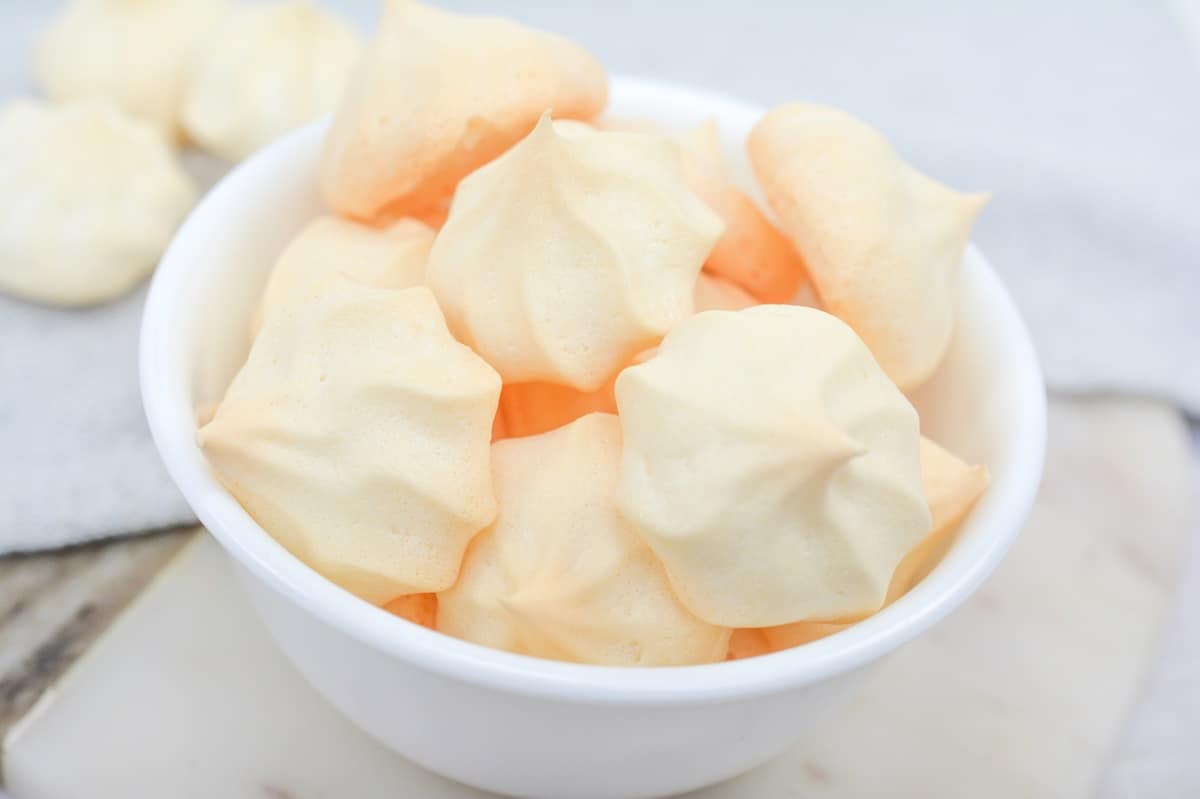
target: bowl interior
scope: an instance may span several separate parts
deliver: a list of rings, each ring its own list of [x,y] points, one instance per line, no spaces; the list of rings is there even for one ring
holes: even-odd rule
[[[1044,390],[1028,336],[1007,295],[978,251],[971,246],[964,261],[959,322],[950,352],[936,375],[914,397],[926,433],[961,456],[988,465],[994,480],[942,563],[913,591],[882,612],[844,632],[797,649],[738,662],[669,669],[620,669],[557,663],[489,650],[400,622],[324,580],[283,549],[251,519],[213,477],[195,442],[196,416],[219,400],[247,354],[249,319],[273,262],[287,241],[307,222],[323,212],[315,170],[325,123],[314,123],[267,148],[238,167],[201,202],[175,239],[155,277],[145,313],[142,344],[143,395],[151,428],[167,467],[199,517],[243,567],[324,620],[377,647],[468,679],[501,682],[511,689],[542,693],[569,689],[580,698],[649,701],[755,693],[782,684],[816,680],[862,664],[911,638],[962,601],[990,573],[1024,520],[1039,478],[1044,435]],[[653,120],[669,131],[684,131],[715,116],[736,176],[755,192],[741,144],[762,110],[706,93],[629,78],[614,80],[610,116]]]

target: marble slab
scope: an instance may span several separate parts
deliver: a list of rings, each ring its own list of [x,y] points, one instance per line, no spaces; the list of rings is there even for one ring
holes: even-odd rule
[[[188,531],[176,530],[129,538],[110,540],[48,552],[0,557],[0,737],[77,658],[98,638],[127,603],[144,587],[186,540]]]
[[[1153,658],[1158,632],[1172,598],[1180,555],[1188,536],[1194,484],[1187,434],[1177,413],[1153,402],[1098,400],[1053,403],[1046,479],[1033,516],[1011,556],[984,589],[957,613],[886,661],[863,692],[818,732],[779,759],[741,778],[691,795],[690,799],[747,799],[751,797],[1084,797],[1093,795],[1105,764],[1122,755],[1113,748]],[[192,796],[258,799],[409,796],[437,799],[481,799],[486,795],[435,777],[378,747],[321,701],[273,648],[245,603],[217,546],[203,535],[186,548],[90,651],[7,736],[4,748],[5,777],[13,799]]]

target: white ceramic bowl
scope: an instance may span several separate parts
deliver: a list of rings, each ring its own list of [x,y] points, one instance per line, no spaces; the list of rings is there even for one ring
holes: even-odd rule
[[[998,564],[1024,521],[1039,481],[1044,445],[1044,388],[1028,333],[996,275],[973,246],[965,257],[957,334],[942,369],[916,398],[926,433],[968,459],[987,464],[994,478],[945,560],[919,585],[887,609],[833,637],[780,653],[736,662],[679,668],[637,669],[586,666],[541,660],[483,648],[409,624],[358,599],[322,578],[273,541],[215,479],[195,441],[197,410],[218,400],[247,353],[248,318],[277,254],[290,236],[321,211],[315,170],[324,126],[316,123],[276,143],[239,166],[202,201],[178,234],[159,268],[147,301],[141,343],[141,386],[151,429],[167,468],[197,514],[230,555],[269,632],[314,687],[357,724],[391,748],[428,768],[471,785],[512,795],[561,799],[633,799],[683,791],[716,782],[750,768],[786,749],[846,695],[869,665],[918,635],[964,601]],[[720,97],[636,79],[616,79],[613,86],[612,116],[654,119],[670,129],[684,129],[716,116],[739,173],[747,174],[741,143],[762,111]]]

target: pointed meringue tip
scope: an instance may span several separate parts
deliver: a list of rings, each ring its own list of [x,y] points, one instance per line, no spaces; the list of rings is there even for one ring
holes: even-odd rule
[[[962,204],[967,214],[973,219],[982,211],[985,206],[989,204],[993,196],[991,192],[975,192],[962,195]]]
[[[834,427],[835,433],[827,443],[830,458],[834,465],[839,466],[864,454],[868,451],[866,446],[850,436],[840,428]]]

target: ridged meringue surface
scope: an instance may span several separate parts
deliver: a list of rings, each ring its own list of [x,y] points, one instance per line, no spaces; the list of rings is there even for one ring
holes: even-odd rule
[[[772,109],[758,122],[746,145],[756,176],[789,237],[804,260],[825,308],[855,328],[886,372],[905,391],[915,388],[932,374],[944,355],[954,329],[957,279],[963,254],[974,220],[988,199],[987,195],[959,193],[925,176],[904,162],[879,132],[839,109],[795,102]]]
[[[439,594],[438,630],[467,640],[523,654],[575,662],[610,665],[680,665],[724,659],[730,631],[702,622],[687,611],[673,594],[662,566],[616,510],[611,499],[621,451],[621,430],[615,416],[593,413],[551,433],[499,442],[493,446],[494,479],[500,511],[495,523],[470,545],[458,583]]]
[[[16,100],[0,108],[0,291],[44,303],[72,306],[100,303],[125,293],[152,272],[176,229],[196,201],[196,189],[157,130],[100,100],[85,100],[54,107],[30,100]]]
[[[218,478],[267,532],[319,573],[375,605],[401,595],[442,590],[454,583],[467,542],[494,519],[496,507],[490,477],[490,433],[501,383],[496,373],[473,352],[453,339],[431,293],[424,286],[394,291],[346,282],[345,286],[291,313],[270,316],[211,421],[199,430],[199,441]]]
[[[262,319],[274,313],[289,310],[324,295],[348,280],[370,286],[399,289],[421,285],[435,232],[424,224],[412,219],[400,220],[384,228],[375,228],[333,216],[323,216],[312,221],[285,247],[271,272],[259,307],[252,321],[252,335],[261,327]]]
[[[894,572],[885,601],[885,606],[904,595],[938,563],[951,543],[958,524],[986,488],[989,480],[988,469],[982,465],[971,466],[923,435],[920,446],[922,492],[930,511],[932,522],[930,529],[917,545],[905,555]],[[845,628],[849,623],[802,622],[764,629],[763,632],[769,645],[776,650],[816,640]]]
[[[508,382],[547,381],[589,392],[599,388],[638,353],[654,345],[676,322],[692,314],[695,279],[723,224],[684,184],[676,146],[664,138],[649,135],[572,129],[564,136],[545,115],[531,134],[499,158],[463,180],[430,255],[427,278],[455,334],[482,354]]]
[[[896,564],[929,529],[930,517],[921,493],[917,414],[847,324],[822,311],[794,306],[763,305],[736,312],[711,311],[695,315],[672,330],[653,359],[624,370],[616,381],[616,394],[625,440],[616,504],[664,563],[682,602],[705,621],[729,627],[758,627],[803,620],[837,619],[868,614],[880,608]]]
[[[785,303],[791,300],[805,281],[805,264],[788,239],[766,216],[750,197],[735,185],[730,175],[715,121],[709,120],[680,139],[685,176],[689,185],[725,222],[725,230],[705,262],[705,270],[740,286],[762,302]]]
[[[440,217],[458,181],[526,136],[543,113],[551,108],[556,118],[590,119],[599,113],[607,103],[607,77],[602,66],[583,48],[565,38],[494,17],[453,14],[407,0],[384,0],[380,25],[338,108],[322,154],[321,181],[326,200],[335,212],[362,219],[396,218],[401,216]]]
[[[277,138],[334,110],[363,48],[357,32],[344,21],[309,2],[287,1],[241,6],[230,11],[199,46],[188,80],[181,117],[187,134],[202,148],[232,161],[240,160]]]
[[[55,103],[88,98],[103,100],[158,128],[160,132],[172,138],[181,131],[180,113],[192,60],[201,40],[231,6],[230,0],[71,0],[55,17],[39,39],[34,54],[33,70],[41,89]]]

